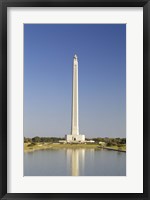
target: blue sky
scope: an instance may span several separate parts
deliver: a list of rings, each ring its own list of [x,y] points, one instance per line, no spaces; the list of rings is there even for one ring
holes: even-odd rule
[[[76,52],[79,63],[78,69],[79,71],[79,129],[81,134],[85,134],[88,137],[126,137],[126,24],[25,24],[24,27],[24,136],[27,137],[41,136],[45,137],[58,136],[62,137],[66,134],[70,134],[71,128],[71,114],[72,92],[72,67],[73,57]]]

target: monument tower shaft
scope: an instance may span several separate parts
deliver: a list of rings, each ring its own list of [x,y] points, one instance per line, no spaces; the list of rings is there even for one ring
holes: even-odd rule
[[[74,55],[73,62],[73,73],[72,90],[72,111],[71,128],[71,134],[69,134],[65,135],[66,141],[69,143],[80,143],[85,142],[85,135],[83,135],[79,134],[79,117],[78,108],[79,110],[78,105],[78,60],[77,55]]]
[[[72,99],[72,121],[71,134],[74,135],[79,135],[79,122],[78,107],[78,59],[76,55],[75,54],[73,61],[73,81],[72,88],[73,86]]]

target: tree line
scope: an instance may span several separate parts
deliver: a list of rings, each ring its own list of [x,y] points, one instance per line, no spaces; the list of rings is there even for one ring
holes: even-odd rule
[[[55,142],[59,142],[59,140],[64,140],[64,138],[58,137],[41,137],[35,136],[37,137],[30,138],[24,137],[24,143],[33,143],[31,142],[36,143],[44,142],[42,143],[46,142],[49,142],[54,143]]]
[[[106,137],[104,138],[95,138],[91,139],[93,140],[97,143],[101,142],[105,142],[108,146],[110,145],[111,147],[111,145],[126,144],[126,138],[117,138],[119,137],[115,138],[110,138]]]
[[[122,145],[126,144],[126,138],[109,138],[107,137],[103,138],[100,137],[96,138],[86,138],[86,140],[91,140],[95,141],[95,143],[99,144],[99,142],[104,142],[108,145],[106,146],[117,145]],[[65,138],[63,137],[43,137],[35,136],[37,137],[30,138],[24,137],[24,143],[40,143],[40,142],[44,143],[48,142],[47,143],[51,142],[49,143],[55,143],[60,141],[58,140],[65,140]]]

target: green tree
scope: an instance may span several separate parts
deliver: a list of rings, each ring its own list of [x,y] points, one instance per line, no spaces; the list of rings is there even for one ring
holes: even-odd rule
[[[37,136],[33,138],[32,137],[32,142],[33,142],[37,143],[41,141],[40,139],[41,138]]]

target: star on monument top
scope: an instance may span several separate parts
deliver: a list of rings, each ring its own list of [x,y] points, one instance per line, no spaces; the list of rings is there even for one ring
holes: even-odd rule
[[[74,58],[78,59],[77,58],[77,55],[75,53]]]

